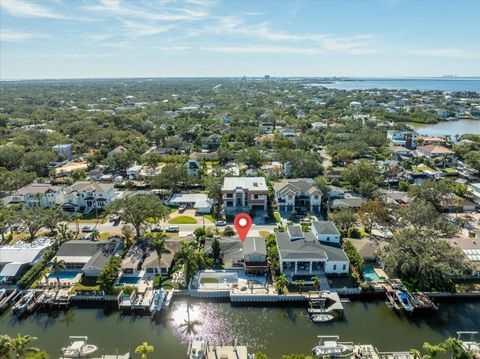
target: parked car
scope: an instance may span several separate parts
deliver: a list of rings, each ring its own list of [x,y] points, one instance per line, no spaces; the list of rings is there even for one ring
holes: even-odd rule
[[[179,232],[179,226],[167,226],[165,229],[166,232]]]
[[[94,229],[90,226],[83,226],[82,228],[82,232],[89,233],[87,232],[92,232],[93,230]]]
[[[151,232],[163,232],[163,228],[161,227],[153,227],[151,230]]]
[[[187,208],[187,206],[185,205],[183,205],[179,207],[178,210],[179,213],[183,213]]]
[[[220,220],[219,220],[215,222],[216,226],[225,226],[227,225],[226,221]]]

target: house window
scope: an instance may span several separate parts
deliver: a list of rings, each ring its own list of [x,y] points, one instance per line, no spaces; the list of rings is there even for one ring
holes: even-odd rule
[[[253,197],[253,199],[258,199],[259,195],[258,197],[258,194],[254,194]]]
[[[343,271],[347,270],[346,269],[346,264],[343,264]]]
[[[327,237],[327,241],[330,241],[330,237]]]
[[[226,195],[226,198],[232,198],[233,196],[233,194],[229,193]]]
[[[336,271],[336,269],[337,265],[335,263],[333,266],[333,270]]]
[[[133,269],[129,268],[131,269],[124,269],[124,273],[127,274],[132,274],[133,273]]]
[[[146,271],[148,273],[154,273],[154,268],[147,268]]]

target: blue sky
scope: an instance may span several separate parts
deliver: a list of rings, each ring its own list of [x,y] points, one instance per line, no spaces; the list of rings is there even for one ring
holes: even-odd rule
[[[377,0],[297,1],[171,0],[0,0],[0,79],[49,78],[187,76],[261,76],[268,73],[274,76],[441,76],[447,74],[466,76],[480,75],[480,1]]]

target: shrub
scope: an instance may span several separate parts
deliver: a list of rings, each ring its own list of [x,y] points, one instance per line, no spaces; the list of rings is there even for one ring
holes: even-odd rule
[[[233,236],[235,233],[231,226],[226,226],[224,230],[224,235],[227,236]]]

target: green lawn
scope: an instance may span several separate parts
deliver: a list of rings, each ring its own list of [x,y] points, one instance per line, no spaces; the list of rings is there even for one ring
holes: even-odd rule
[[[207,214],[202,216],[204,217],[204,218],[212,222],[215,222],[216,221],[214,217],[212,216],[214,215]]]
[[[196,219],[190,216],[178,216],[169,220],[169,223],[172,224],[195,224],[197,223]]]

